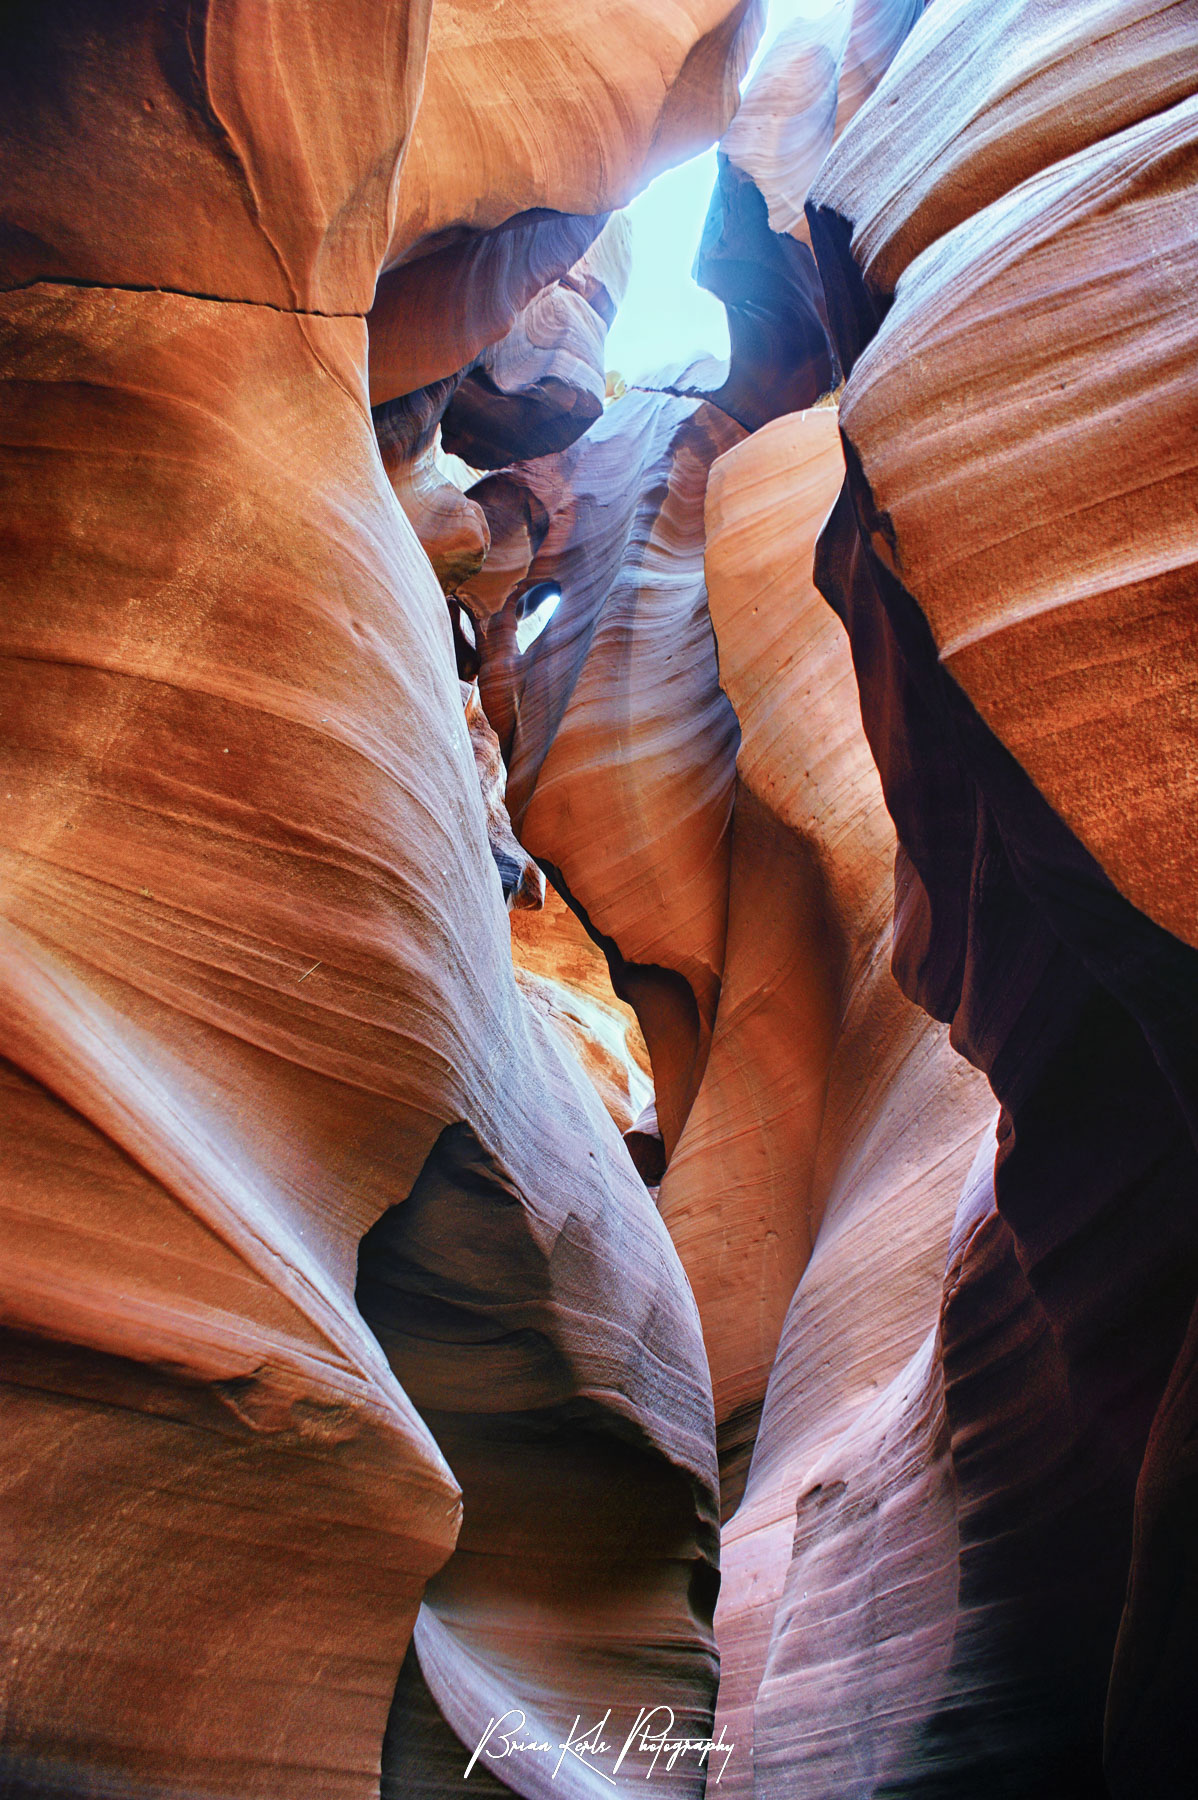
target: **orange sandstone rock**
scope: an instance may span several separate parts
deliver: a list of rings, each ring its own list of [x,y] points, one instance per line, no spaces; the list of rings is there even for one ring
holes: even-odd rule
[[[936,240],[1039,171],[1174,106],[1196,90],[1198,63],[1192,8],[1183,0],[1104,0],[1046,5],[1043,0],[1002,0],[979,13],[962,0],[928,8],[903,46],[876,95],[864,107],[859,129],[840,144],[815,184],[813,232],[839,235],[847,231],[868,292],[883,312],[905,268]],[[867,339],[849,322],[860,300],[840,291],[833,258],[822,261],[832,304],[842,308],[841,339],[853,352]]]
[[[584,3],[565,16],[555,0],[457,0],[434,8],[419,121],[399,182],[388,253],[371,316],[372,398],[377,404],[463,369],[510,330],[518,315],[540,290],[567,273],[599,234],[610,211],[626,204],[647,178],[705,147],[717,138],[736,108],[739,82],[761,26],[760,0],[689,0],[677,7]]]
[[[180,0],[94,8],[72,3],[10,13],[3,25],[0,83],[0,289],[51,280],[121,289],[160,289],[332,316],[366,312],[392,235],[396,185],[422,87],[431,11],[427,0],[323,0],[315,13],[282,0],[208,0],[202,11]]]
[[[847,0],[794,20],[780,35],[749,85],[720,146],[725,157],[757,186],[767,204],[770,227],[776,232],[807,239],[804,206],[811,183],[832,145],[882,77],[922,10],[922,0]]]
[[[534,914],[512,913],[512,950],[517,982],[527,1002],[551,1023],[581,1064],[622,1135],[643,1127],[643,1115],[652,1113],[652,1086],[650,1058],[634,1011],[613,994],[606,959],[559,896],[548,887],[543,908]]]
[[[842,425],[870,488],[872,545],[919,603],[946,667],[1064,821],[1133,904],[1177,936],[1198,945],[1198,755],[1193,728],[1198,697],[1193,496],[1198,466],[1198,375],[1178,330],[1198,268],[1191,225],[1198,194],[1198,100],[1190,100],[1050,168],[940,240],[907,271],[886,324],[860,360],[844,399]],[[1067,299],[1071,329],[1059,327]]]
[[[739,83],[759,33],[764,10],[752,0],[689,0],[671,7],[584,0],[565,12],[555,0],[457,0],[434,9],[419,122],[403,169],[391,245],[392,260],[420,240],[464,227],[487,232],[521,212],[550,205],[561,214],[593,215],[625,205],[648,178],[712,143],[735,112]]]
[[[487,469],[564,449],[594,423],[604,407],[606,333],[628,282],[631,230],[624,214],[614,215],[587,252],[559,280],[543,288],[520,313],[504,338],[485,352],[452,393],[443,426],[446,446],[474,467]]]
[[[993,1189],[960,1208],[938,1331],[959,1546],[958,1620],[946,1656],[929,1645],[933,1709],[896,1747],[857,1719],[849,1734],[874,1754],[871,1772],[930,1794],[1091,1791],[1159,1800],[1184,1790],[1195,1741],[1177,1673],[1194,1646],[1189,1609],[1172,1605],[1192,1562],[1192,1480],[1183,1445],[1192,1434],[1198,1113],[1193,1080],[1198,979],[1185,821],[1194,786],[1184,724],[1193,683],[1183,595],[1193,550],[1183,497],[1193,486],[1191,381],[1174,344],[1189,292],[1173,285],[1190,247],[1180,225],[1193,185],[1193,72],[1187,8],[1124,8],[1095,36],[1091,9],[930,10],[819,176],[809,214],[847,383],[841,407],[849,473],[816,555],[817,582],[849,629],[866,728],[898,831],[894,968],[907,993],[941,1018],[1002,1103]],[[757,1714],[781,1756],[762,1791],[785,1778],[785,1682],[802,1676],[808,1610],[794,1596],[790,1643],[770,1652],[776,1686]],[[1004,77],[987,92],[976,76],[1001,49]],[[1161,454],[1146,459],[1132,441],[1143,418]],[[848,1498],[832,1511],[829,1539],[852,1520]]]
[[[490,536],[485,513],[469,498],[440,448],[439,427],[434,422],[427,442],[416,451],[392,409],[374,415],[381,456],[394,493],[419,540],[444,591],[453,593],[481,568],[490,547]]]
[[[984,1083],[952,1053],[944,1030],[901,995],[888,969],[894,838],[857,712],[853,670],[843,630],[803,572],[843,468],[834,408],[778,419],[715,463],[708,489],[708,594],[723,683],[741,722],[727,945],[716,1030],[702,1086],[662,1186],[661,1205],[697,1295],[713,1374],[727,1524],[719,1628],[723,1672],[719,1720],[754,1753],[727,1773],[736,1794],[772,1759],[779,1780],[818,1780],[802,1742],[794,1689],[768,1732],[759,1718],[774,1661],[788,1642],[795,1506],[842,1434],[858,1431],[864,1443],[861,1482],[893,1481],[897,1505],[924,1476],[916,1458],[888,1474],[870,1432],[916,1428],[910,1363],[933,1339],[952,1213],[975,1152],[993,1157],[993,1101]],[[862,1686],[864,1714],[885,1686],[911,1682],[904,1704],[918,1713],[918,1683],[898,1656],[887,1674],[866,1613],[836,1637],[840,1681]],[[934,1636],[952,1638],[951,1601],[930,1574],[922,1607]],[[832,1729],[827,1693],[813,1708]],[[844,1760],[825,1791],[850,1778]]]
[[[448,192],[429,202],[430,147],[459,142],[437,114],[437,74],[412,191],[396,184],[423,70],[427,11],[333,3],[315,21],[293,7],[214,0],[206,8],[58,9],[6,20],[0,450],[5,475],[2,757],[4,1220],[6,1648],[4,1783],[26,1790],[369,1796],[385,1776],[403,1792],[412,1689],[433,1694],[452,1728],[419,1775],[454,1787],[496,1692],[510,1690],[552,1732],[568,1730],[578,1699],[652,1690],[701,1732],[714,1698],[714,1465],[709,1387],[693,1300],[665,1230],[594,1090],[519,993],[443,597],[385,474],[368,414],[366,308],[413,219],[500,227],[522,209],[576,214],[579,186],[559,168],[518,157],[469,221]],[[663,11],[646,49],[640,13],[605,14],[604,104],[633,120],[614,185],[720,128],[747,7]],[[498,91],[511,9],[476,9],[476,49]],[[652,78],[618,72],[630,45]]]
[[[481,690],[509,762],[508,802],[518,834],[608,949],[617,991],[635,1007],[653,1060],[659,1121],[667,1150],[672,1150],[698,1086],[715,1016],[724,948],[736,720],[719,689],[703,586],[703,501],[709,464],[744,433],[717,408],[660,394],[634,392],[619,400],[573,449],[513,471],[532,491],[550,523],[525,580],[553,580],[564,596],[549,626],[522,658],[514,645],[513,601],[487,627]]]
[[[715,1685],[710,1637],[695,1623],[688,1571],[713,1559],[709,1390],[692,1302],[657,1214],[599,1102],[519,996],[440,592],[384,478],[365,407],[362,322],[333,323],[168,295],[113,295],[45,286],[8,299],[3,444],[19,503],[12,514],[4,634],[5,1088],[11,1245],[6,1401],[14,1466],[6,1622],[20,1675],[7,1697],[6,1778],[82,1784],[95,1768],[172,1793],[207,1783],[264,1795],[373,1792],[394,1681],[424,1581],[453,1547],[459,1485],[479,1517],[481,1555],[455,1569],[447,1616],[467,1603],[502,1643],[515,1641],[492,1578],[506,1540],[512,1580],[558,1527],[522,1503],[517,1536],[495,1468],[530,1429],[559,1471],[547,1494],[577,1482],[612,1593],[633,1587],[689,1649],[659,1677],[699,1729]],[[386,1339],[392,1292],[423,1292],[427,1252],[392,1215],[414,1190],[454,1209],[480,1205],[471,1157],[500,1185],[517,1241],[460,1275],[451,1328],[403,1302],[404,1340],[386,1367],[354,1301]],[[549,1595],[525,1628],[521,1686],[556,1730],[576,1700],[562,1639],[600,1635],[601,1607],[570,1603],[547,1628]],[[477,1363],[478,1317],[527,1293],[533,1339],[556,1343],[551,1378],[514,1392],[502,1345]],[[632,1607],[604,1627],[626,1690],[645,1678],[644,1625]],[[473,1638],[451,1683],[473,1729],[497,1675]],[[661,1521],[630,1567],[622,1535],[630,1481]],[[517,1404],[514,1439],[477,1414],[478,1382]],[[632,1463],[607,1464],[593,1446],[605,1430],[639,1445]],[[56,1442],[53,1505],[31,1503],[47,1441]],[[581,1389],[588,1422],[579,1442],[557,1430]],[[267,1494],[287,1537],[255,1524]],[[180,1609],[162,1610],[168,1560]],[[105,518],[103,560],[88,522]],[[151,1644],[154,1682],[136,1674]],[[89,1556],[74,1561],[84,1514]]]

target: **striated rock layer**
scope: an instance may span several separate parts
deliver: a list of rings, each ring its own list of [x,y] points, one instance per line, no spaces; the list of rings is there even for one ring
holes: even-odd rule
[[[629,392],[571,450],[512,470],[547,523],[539,548],[485,634],[481,691],[509,763],[508,804],[518,835],[607,950],[614,986],[635,1008],[652,1058],[661,1135],[672,1152],[702,1074],[714,1021],[724,949],[736,724],[719,684],[703,585],[703,504],[708,468],[716,455],[745,435],[739,425],[712,405],[658,393]],[[518,588],[544,579],[560,587],[563,599],[550,625],[522,657],[515,636]],[[512,529],[526,543],[515,508]]]
[[[582,1064],[611,1117],[625,1138],[652,1109],[653,1091],[649,1054],[634,1011],[613,994],[606,959],[578,920],[551,887],[540,912],[512,917],[512,950],[517,982],[527,1002],[552,1022]],[[656,1138],[655,1114],[639,1127],[645,1135]]]
[[[513,600],[489,620],[481,683],[510,757],[509,799],[518,831],[583,913],[645,1025],[668,1161],[658,1200],[698,1299],[713,1379],[726,1512],[724,1593],[719,1616],[723,1668],[720,1722],[741,1749],[720,1781],[733,1792],[751,1792],[775,1748],[762,1723],[768,1672],[788,1651],[794,1505],[830,1448],[858,1419],[868,1479],[877,1484],[879,1462],[903,1505],[917,1509],[926,1475],[913,1450],[888,1452],[888,1440],[939,1441],[909,1364],[922,1353],[939,1382],[932,1346],[954,1208],[981,1144],[980,1178],[993,1158],[993,1102],[986,1085],[951,1052],[944,1029],[902,996],[888,970],[894,838],[859,721],[849,649],[839,624],[801,571],[844,473],[834,408],[781,419],[749,438],[724,428],[725,451],[712,463],[713,406],[658,393],[630,393],[568,454],[509,472],[536,493],[550,523],[524,578],[559,582],[564,599],[546,631],[522,657],[516,653]],[[940,1567],[912,1575],[930,1640],[951,1643],[957,1537],[950,1518]],[[856,1700],[875,1705],[884,1684],[868,1605],[856,1628]],[[723,766],[712,758],[722,685],[740,718]],[[697,541],[705,499],[706,583],[696,562],[684,586],[684,547]],[[666,969],[686,978],[687,1011],[662,1007]],[[893,1659],[890,1684],[910,1679],[905,1655]],[[871,1296],[855,1330],[848,1322],[862,1290]],[[779,1779],[794,1780],[793,1738]],[[628,470],[643,483],[631,504]]]
[[[443,374],[455,376],[577,259],[652,154],[660,163],[721,128],[755,21],[744,4],[604,12],[605,56],[588,66],[574,48],[591,21],[543,10],[568,106],[585,90],[626,121],[621,157],[581,174],[507,140],[468,167],[482,210],[459,204],[460,138],[500,117],[471,75],[472,126],[448,70],[488,66],[509,122],[536,117],[546,75],[514,7],[437,7],[427,80],[428,6],[335,0],[315,22],[289,4],[11,10],[1,25],[0,456],[4,466],[2,971],[5,1692],[0,1784],[18,1794],[363,1795],[454,1787],[500,1691],[556,1736],[592,1694],[631,1706],[647,1686],[701,1732],[714,1700],[715,1503],[710,1390],[694,1304],[668,1236],[595,1091],[515,984],[504,900],[440,587],[386,477],[369,415],[367,315],[380,271],[435,234],[462,247],[531,213],[595,221],[532,275],[526,248],[493,330],[467,315]],[[422,84],[427,128],[400,170]],[[452,583],[474,556],[456,546],[439,572]],[[515,1792],[541,1792],[532,1764],[510,1775]],[[692,1762],[669,1778],[683,1792],[703,1785]],[[591,1791],[580,1763],[554,1791]],[[602,313],[599,276],[576,297]]]
[[[724,1533],[724,1586],[717,1621],[723,1666],[719,1723],[752,1753],[727,1771],[732,1793],[789,1793],[798,1770],[812,1792],[837,1792],[843,1770],[821,1785],[822,1739],[883,1709],[917,1711],[909,1639],[922,1635],[933,1655],[951,1631],[953,1518],[943,1521],[938,1563],[910,1551],[902,1574],[861,1524],[884,1506],[897,1521],[920,1517],[939,1431],[932,1340],[953,1211],[971,1168],[993,1158],[993,1102],[985,1086],[951,1051],[945,1030],[902,997],[888,968],[894,837],[858,718],[848,644],[803,568],[843,471],[834,409],[780,419],[719,460],[708,487],[708,592],[723,682],[741,720],[728,945],[716,1032],[704,1082],[662,1189],[661,1203],[696,1292],[713,1369],[725,1507],[740,1502]],[[860,1591],[841,1596],[831,1628],[819,1633],[801,1598],[861,1564]]]
[[[790,26],[736,108],[761,9],[751,0],[431,0],[61,2],[0,20],[0,464],[3,468],[0,796],[0,1485],[5,1586],[0,1789],[20,1800],[256,1800],[436,1796],[474,1787],[538,1800],[663,1787],[777,1800],[1173,1800],[1192,1791],[1198,1214],[1194,247],[1198,186],[1198,33],[1191,1],[844,0]],[[626,203],[639,182],[725,133],[696,273],[728,309],[731,360],[662,370],[605,407],[604,337],[628,274]],[[685,1740],[710,1731],[720,1662],[727,1765],[486,1749],[500,1718],[536,1745],[661,1706]]]
[[[538,291],[565,275],[595,240],[612,208],[624,205],[646,178],[708,145],[731,119],[764,9],[757,0],[691,0],[675,5],[585,0],[565,10],[557,0],[444,0],[432,7],[419,118],[387,223],[389,235],[370,318],[372,399],[378,403],[458,372],[504,336]]]
[[[957,1623],[923,1720],[888,1775],[886,1792],[1160,1796],[1184,1793],[1197,1750],[1177,1674],[1190,1649],[1189,1578],[1191,1314],[1198,1282],[1195,1139],[1192,767],[1194,382],[1177,337],[1190,303],[1184,267],[1194,195],[1192,92],[1198,77],[1187,7],[1122,8],[1096,36],[1092,9],[933,7],[821,173],[808,210],[848,382],[841,409],[849,477],[817,554],[817,580],[849,628],[864,720],[899,834],[894,968],[908,994],[952,1024],[953,1040],[988,1076],[1002,1107],[992,1209],[960,1214],[940,1323],[951,1465],[961,1537]],[[985,95],[968,68],[999,46],[1010,78]],[[864,1720],[837,1750],[842,1779],[853,1763]],[[1161,453],[1144,461],[1142,424]]]

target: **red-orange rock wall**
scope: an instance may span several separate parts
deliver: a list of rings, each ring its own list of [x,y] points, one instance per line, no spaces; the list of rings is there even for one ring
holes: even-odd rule
[[[1191,0],[853,2],[788,27],[736,108],[761,9],[742,0],[633,4],[58,0],[0,18],[0,1112],[0,1483],[5,1591],[0,1790],[26,1800],[444,1796],[505,1709],[550,1743],[580,1719],[668,1704],[679,1733],[736,1744],[717,1785],[692,1753],[651,1772],[670,1791],[775,1800],[1186,1800],[1193,1788],[1195,1297],[1198,1292],[1194,228],[1198,175],[1198,23]],[[624,205],[641,181],[725,132],[697,273],[727,306],[732,355],[651,375],[605,406],[604,336],[628,275]],[[593,1800],[610,1771],[531,1755],[479,1759],[481,1791]],[[561,604],[527,649],[524,614],[559,587]],[[611,1774],[618,1792],[644,1791],[637,1758]]]
[[[429,230],[503,226],[524,210],[600,216],[546,280],[567,272],[641,169],[719,131],[756,18],[744,5],[637,11],[638,66],[617,76],[632,17],[604,15],[611,54],[589,65],[561,41],[574,104],[624,118],[619,171],[489,153],[477,91],[475,164],[405,151],[418,104],[438,105],[440,17],[421,6],[210,4],[146,8],[70,4],[5,13],[0,328],[4,518],[2,925],[6,1685],[0,1786],[24,1793],[363,1795],[402,1788],[427,1689],[452,1727],[419,1767],[425,1786],[456,1786],[495,1691],[511,1688],[552,1735],[580,1696],[644,1679],[643,1642],[667,1645],[654,1683],[701,1732],[713,1706],[714,1474],[709,1383],[693,1301],[667,1235],[593,1087],[514,982],[497,833],[471,752],[446,601],[382,467],[369,410],[367,317],[380,270]],[[460,59],[504,60],[508,120],[528,120],[541,72],[522,50],[519,8],[452,8]],[[508,331],[541,277],[480,332],[467,316],[451,374]],[[450,188],[461,177],[486,188],[485,220],[463,219]],[[538,1507],[504,1473],[537,1466]],[[422,1674],[395,1686],[410,1639]],[[703,1775],[684,1766],[668,1784],[694,1794]]]

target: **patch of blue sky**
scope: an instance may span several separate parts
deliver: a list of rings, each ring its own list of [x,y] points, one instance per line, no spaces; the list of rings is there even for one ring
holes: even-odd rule
[[[630,285],[608,338],[607,366],[631,384],[663,366],[705,355],[727,357],[729,346],[724,307],[693,280],[691,270],[716,178],[716,152],[713,148],[655,179],[627,208],[633,236]],[[782,29],[798,16],[816,16],[835,0],[770,0],[766,27],[747,79]]]

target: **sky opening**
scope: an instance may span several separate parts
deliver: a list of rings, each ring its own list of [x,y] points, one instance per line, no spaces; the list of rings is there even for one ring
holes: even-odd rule
[[[704,354],[727,357],[729,346],[724,306],[692,280],[691,271],[716,178],[715,148],[660,176],[627,208],[633,234],[630,286],[607,339],[606,368],[620,373],[630,385],[667,364],[676,364]],[[817,16],[835,5],[838,0],[770,0],[766,29],[745,81],[750,80],[763,56],[783,28],[799,16]]]

